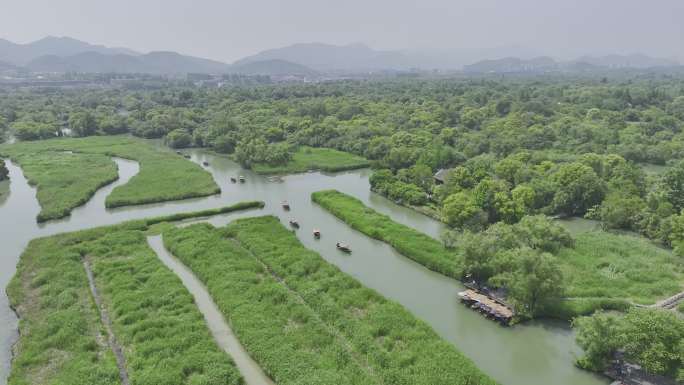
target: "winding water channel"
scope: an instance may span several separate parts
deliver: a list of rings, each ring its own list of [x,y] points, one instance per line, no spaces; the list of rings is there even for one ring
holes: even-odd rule
[[[458,282],[432,272],[402,256],[385,244],[362,235],[311,202],[310,194],[318,190],[334,188],[357,197],[371,207],[390,216],[394,219],[437,238],[443,228],[441,223],[411,210],[399,206],[369,191],[368,178],[370,171],[364,170],[335,174],[311,173],[287,176],[280,182],[256,175],[225,158],[205,153],[201,150],[188,150],[196,163],[209,162],[208,169],[222,189],[221,195],[205,198],[108,210],[104,209],[104,199],[114,187],[124,183],[139,171],[137,163],[115,158],[121,178],[116,182],[98,191],[87,204],[75,210],[69,218],[38,225],[34,219],[39,211],[34,189],[28,185],[19,167],[8,161],[10,173],[9,195],[0,196],[0,286],[5,287],[13,275],[20,254],[30,239],[57,233],[117,223],[132,219],[219,207],[245,200],[262,200],[267,203],[264,209],[216,216],[206,220],[216,225],[223,225],[236,218],[270,214],[278,216],[285,225],[290,218],[296,218],[302,227],[296,233],[305,246],[318,252],[328,261],[385,296],[400,303],[431,326],[445,339],[453,343],[483,370],[503,385],[600,385],[609,381],[575,368],[572,363],[580,351],[574,343],[572,331],[563,323],[539,322],[503,328],[459,304],[456,293],[463,288]],[[16,339],[16,317],[9,307],[4,290],[0,298],[0,369],[0,383],[5,383],[9,370],[12,344]],[[335,247],[335,241],[343,241],[352,245],[354,253],[341,254]],[[245,175],[247,183],[230,183],[230,176]],[[293,209],[285,213],[279,205],[282,200],[288,200]],[[324,233],[319,241],[310,235],[314,226]]]

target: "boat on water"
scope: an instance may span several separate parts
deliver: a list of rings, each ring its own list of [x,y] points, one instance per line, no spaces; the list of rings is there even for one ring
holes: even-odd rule
[[[314,229],[313,232],[313,236],[318,239],[319,238],[321,237],[321,231],[317,229]]]
[[[290,225],[295,228],[299,228],[300,226],[297,220],[291,219],[290,218],[289,223]]]
[[[239,177],[239,181],[242,183],[244,183],[246,179],[245,178],[244,176],[240,175]]]
[[[176,151],[176,154],[181,155],[182,155],[182,152],[180,151]]]
[[[237,182],[237,178],[233,177],[230,177],[230,181],[233,183],[236,183]]]
[[[209,166],[209,162],[207,161],[203,161],[203,165],[205,166]]]
[[[184,154],[184,156],[183,154],[184,158],[189,159],[192,157],[188,154]]]
[[[287,211],[289,211],[290,210],[290,206],[288,202],[287,201],[283,201],[281,204],[283,209]]]
[[[337,242],[336,245],[337,249],[347,253],[351,253],[351,248],[347,244],[339,242]]]

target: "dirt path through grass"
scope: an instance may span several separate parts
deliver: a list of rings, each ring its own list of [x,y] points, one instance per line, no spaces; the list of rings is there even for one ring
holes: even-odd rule
[[[214,338],[222,349],[231,356],[248,385],[274,385],[273,381],[267,376],[261,368],[248,354],[235,335],[216,304],[211,297],[203,283],[181,262],[169,253],[164,246],[161,236],[149,236],[147,240],[148,244],[154,251],[162,262],[179,277],[186,288],[194,297],[197,307],[203,315]]]
[[[103,305],[95,283],[90,262],[87,257],[82,261],[86,272],[91,292],[97,306],[103,324],[108,335],[108,342],[116,358],[117,367],[118,367],[122,385],[130,385],[128,374],[126,369],[125,358],[121,347],[117,340],[112,328],[112,326],[107,309]]]
[[[662,308],[665,309],[674,309],[680,302],[684,301],[684,292],[680,292],[680,293],[674,295],[670,297],[657,302],[657,303],[651,306],[652,307]]]

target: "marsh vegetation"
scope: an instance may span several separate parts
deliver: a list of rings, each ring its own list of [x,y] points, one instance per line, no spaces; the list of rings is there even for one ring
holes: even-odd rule
[[[157,148],[136,139],[120,136],[94,137],[78,139],[59,139],[31,142],[24,142],[0,146],[0,154],[15,159],[23,168],[25,164],[29,180],[36,184],[40,203],[44,208],[39,219],[53,219],[65,216],[75,207],[85,202],[100,186],[117,179],[116,168],[110,157],[118,157],[137,161],[140,165],[140,172],[126,184],[118,187],[107,198],[105,204],[109,208],[182,199],[212,195],[221,192],[209,173],[197,165],[167,150]]]
[[[205,283],[246,348],[278,383],[299,383],[308,377],[307,383],[325,383],[342,379],[347,383],[431,384],[442,381],[455,384],[489,384],[494,382],[476,368],[471,361],[442,340],[426,325],[398,305],[385,299],[328,263],[317,254],[304,248],[294,235],[271,216],[238,220],[227,227],[217,229],[205,224],[164,231],[165,243],[170,251],[190,267]]]
[[[68,383],[73,384],[120,384],[119,372],[90,290],[83,261],[87,258],[104,306],[109,312],[114,332],[123,349],[128,375],[132,384],[242,384],[242,378],[231,359],[217,347],[191,297],[178,278],[161,263],[145,241],[149,225],[165,222],[160,218],[149,221],[139,221],[37,239],[31,242],[22,256],[17,273],[7,289],[13,306],[21,317],[21,336],[8,384]],[[204,216],[207,212],[186,213],[183,217]],[[242,204],[222,211],[243,209]]]
[[[116,165],[108,156],[99,154],[84,154],[60,151],[30,152],[14,152],[13,160],[22,166],[23,171],[29,182],[37,188],[37,197],[42,209],[37,218],[39,222],[61,218],[69,215],[72,209],[86,203],[95,193],[99,188],[118,179],[118,173]]]
[[[267,163],[256,163],[252,165],[252,169],[259,174],[286,174],[299,173],[309,171],[315,171],[336,172],[357,169],[370,166],[370,163],[362,157],[333,149],[301,146],[292,154],[291,158],[284,164],[271,165]]]

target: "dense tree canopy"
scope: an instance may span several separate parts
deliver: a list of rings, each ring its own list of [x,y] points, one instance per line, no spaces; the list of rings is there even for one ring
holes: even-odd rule
[[[648,372],[677,378],[684,381],[684,321],[674,313],[666,310],[654,309],[642,309],[634,308],[625,315],[620,316],[598,313],[590,317],[579,318],[574,322],[578,330],[577,341],[586,353],[579,361],[580,366],[596,370],[601,370],[605,368],[615,352],[619,349],[624,352],[628,360],[640,364]]]

